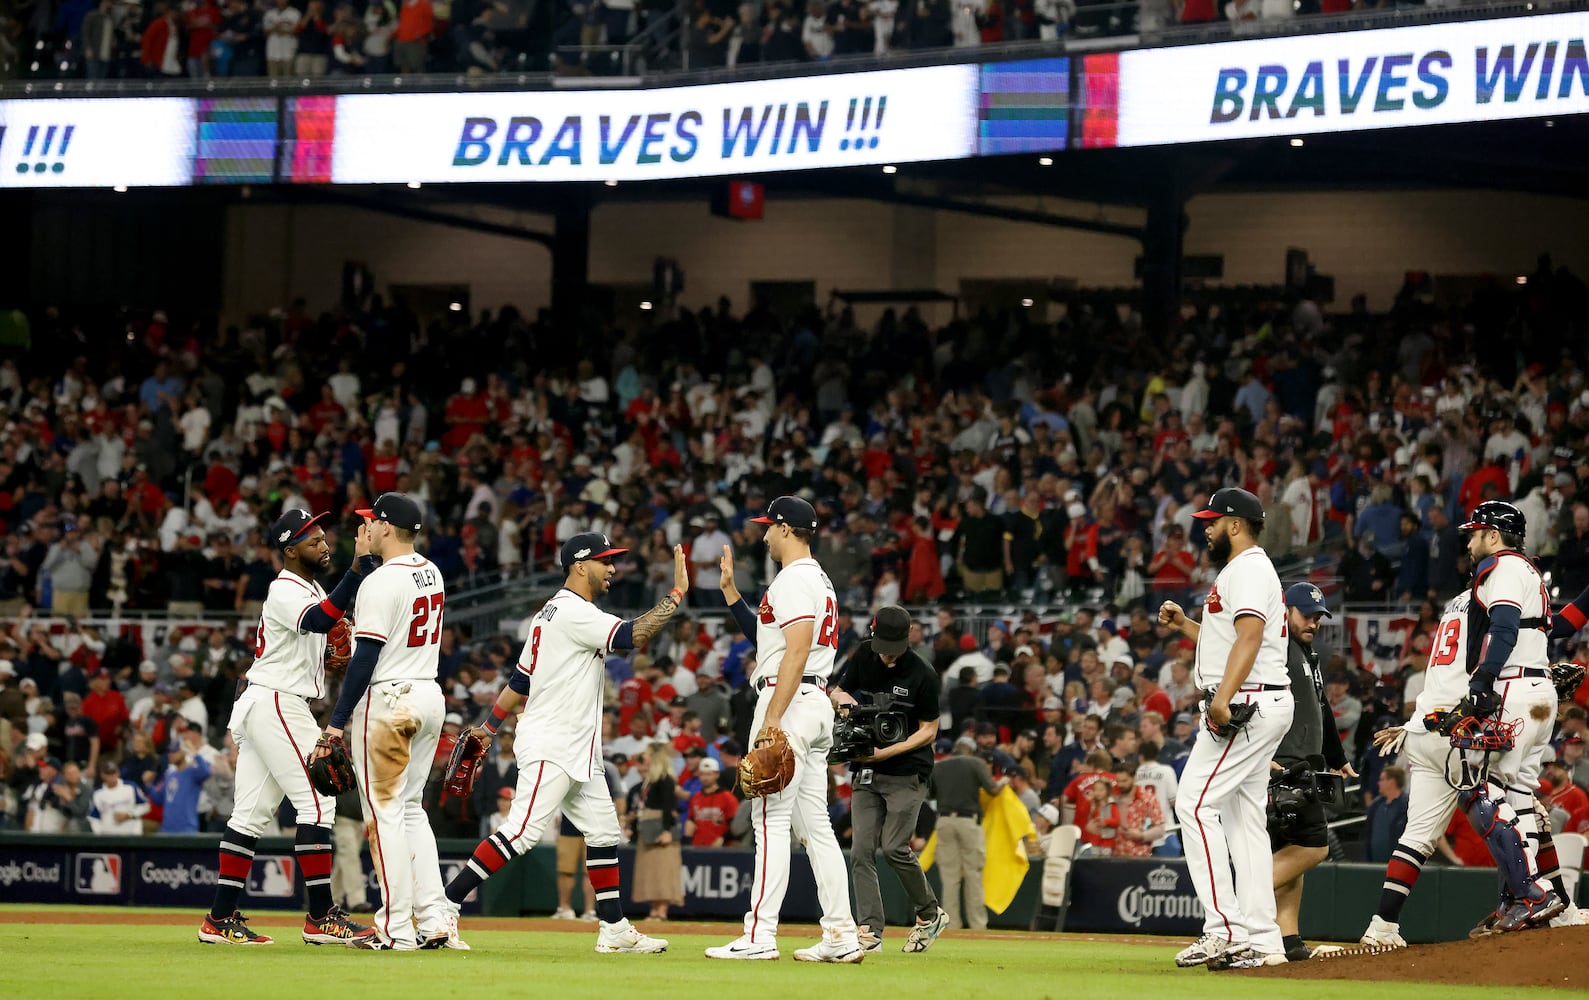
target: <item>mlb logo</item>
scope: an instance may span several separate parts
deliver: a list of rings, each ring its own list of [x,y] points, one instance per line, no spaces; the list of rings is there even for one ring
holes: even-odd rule
[[[78,894],[93,895],[119,895],[122,887],[122,859],[119,854],[81,854],[76,857],[75,876],[75,890]]]
[[[261,856],[255,858],[248,881],[248,894],[258,897],[290,898],[295,895],[296,860],[290,857],[276,856]]]

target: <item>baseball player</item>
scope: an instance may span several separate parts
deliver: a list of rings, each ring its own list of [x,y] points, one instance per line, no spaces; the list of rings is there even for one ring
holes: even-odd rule
[[[1271,760],[1292,722],[1294,707],[1287,670],[1287,620],[1281,584],[1267,553],[1257,544],[1265,514],[1259,498],[1240,488],[1224,488],[1193,516],[1206,521],[1209,550],[1219,572],[1206,600],[1201,625],[1186,618],[1180,606],[1166,600],[1158,619],[1197,642],[1193,681],[1207,693],[1202,709],[1206,731],[1198,736],[1183,771],[1176,807],[1191,876],[1205,911],[1204,933],[1175,957],[1178,967],[1205,965],[1216,970],[1283,964],[1286,960],[1278,926],[1266,810]]]
[[[675,587],[652,610],[629,622],[600,610],[593,601],[607,593],[616,570],[612,558],[629,550],[613,547],[607,536],[595,532],[576,534],[562,545],[560,560],[567,573],[564,586],[532,617],[530,633],[507,687],[501,692],[484,729],[491,735],[523,703],[514,749],[520,772],[511,810],[502,826],[479,844],[468,863],[446,888],[447,928],[455,941],[458,909],[465,897],[506,863],[535,845],[559,811],[585,836],[587,870],[599,919],[597,953],[661,953],[669,942],[642,934],[621,913],[617,848],[621,832],[602,757],[601,733],[606,657],[613,650],[642,648],[673,617],[689,588],[689,568],[681,545],[675,547]]]
[[[309,905],[302,938],[312,944],[343,943],[373,934],[372,929],[349,919],[334,903],[330,884],[335,800],[318,794],[310,784],[306,761],[319,729],[308,700],[326,697],[324,661],[327,634],[353,602],[364,577],[376,569],[365,530],[360,527],[355,545],[356,563],[328,596],[315,580],[331,566],[331,553],[321,523],[329,516],[291,508],[270,529],[270,540],[280,550],[284,567],[268,589],[256,633],[255,658],[230,716],[229,727],[238,749],[234,807],[220,845],[217,895],[197,934],[200,942],[254,945],[273,943],[273,939],[250,929],[236,907],[249,875],[257,840],[286,796],[297,814],[296,857],[304,876]]]
[[[336,742],[346,736],[362,795],[370,848],[381,890],[382,904],[375,916],[375,933],[348,942],[352,947],[370,950],[416,950],[423,940],[431,948],[448,944],[447,912],[434,836],[422,804],[423,791],[439,741],[445,702],[436,678],[445,596],[440,569],[413,549],[423,522],[421,507],[404,493],[381,493],[370,508],[355,511],[364,518],[369,550],[382,562],[362,585],[355,604],[355,650],[323,740]],[[316,745],[315,756],[325,756],[330,748]]]
[[[753,623],[757,660],[750,682],[757,696],[751,732],[783,729],[795,753],[795,774],[787,788],[748,803],[755,845],[752,905],[743,922],[743,934],[729,944],[705,949],[708,958],[735,960],[777,960],[780,956],[776,941],[778,914],[788,886],[792,829],[807,847],[822,910],[823,941],[794,953],[798,961],[853,964],[865,959],[852,914],[845,860],[833,832],[827,809],[827,753],[831,746],[835,711],[826,694],[837,651],[836,621],[839,610],[834,588],[810,552],[818,521],[813,507],[800,497],[786,496],[773,500],[765,515],[750,520],[769,526],[765,537],[770,557],[782,566],[754,613],[741,599],[733,613],[743,629]]]
[[[1548,668],[1548,639],[1570,636],[1584,620],[1577,601],[1554,626],[1542,580],[1532,562],[1520,550],[1526,520],[1510,502],[1488,501],[1478,506],[1463,527],[1476,568],[1472,588],[1447,603],[1434,637],[1424,686],[1409,722],[1374,735],[1383,756],[1405,750],[1409,780],[1408,822],[1389,863],[1379,906],[1361,940],[1366,945],[1398,948],[1406,943],[1399,933],[1399,913],[1454,808],[1460,804],[1485,839],[1512,896],[1481,923],[1474,933],[1516,930],[1549,922],[1566,908],[1567,900],[1547,822],[1538,821],[1533,798],[1555,714],[1555,694]],[[1486,782],[1461,793],[1446,778],[1450,741],[1426,730],[1425,718],[1432,713],[1454,710],[1466,695],[1479,718],[1499,712],[1503,721],[1522,720],[1522,732],[1513,749],[1491,762]]]

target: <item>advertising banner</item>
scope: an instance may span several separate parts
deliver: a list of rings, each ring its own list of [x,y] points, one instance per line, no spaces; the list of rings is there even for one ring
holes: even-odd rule
[[[978,66],[962,65],[639,91],[607,91],[343,96],[336,99],[329,175],[313,169],[318,157],[295,154],[292,180],[346,183],[585,181],[631,181],[960,158],[977,153]],[[310,151],[322,147],[327,137],[323,119],[310,129],[289,128]]]
[[[1130,146],[1486,121],[1589,112],[1589,12],[1569,13],[1129,51],[1083,58],[1077,89],[1082,95],[1080,146]]]
[[[192,178],[195,141],[194,101],[180,97],[94,100],[0,100],[0,187],[58,187],[171,186],[188,184]]]
[[[1083,858],[1074,863],[1070,877],[1070,903],[1064,930],[1115,933],[1153,933],[1196,938],[1202,931],[1205,911],[1197,897],[1184,859]]]

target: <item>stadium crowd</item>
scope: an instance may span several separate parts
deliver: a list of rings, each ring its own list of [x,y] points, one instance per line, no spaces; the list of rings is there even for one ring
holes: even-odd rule
[[[730,66],[760,62],[824,61],[833,57],[1071,37],[1093,37],[1154,30],[1178,23],[1271,20],[1399,6],[1386,0],[970,0],[805,0],[562,0],[550,5],[514,0],[152,0],[35,0],[30,4],[0,4],[0,77],[181,78],[410,74],[424,72],[498,73],[553,68],[574,72],[618,72],[611,50],[641,37],[652,68]]]
[[[616,608],[648,607],[669,586],[671,545],[691,550],[695,613],[634,657],[609,660],[609,776],[629,815],[665,804],[681,839],[703,846],[737,842],[734,770],[749,733],[745,638],[723,628],[715,556],[731,544],[740,586],[753,593],[770,569],[749,515],[783,492],[810,495],[824,522],[816,554],[841,592],[840,657],[849,653],[880,604],[924,606],[912,643],[943,678],[944,754],[963,736],[1044,823],[1075,822],[1097,852],[1176,851],[1172,830],[1128,843],[1118,830],[1166,817],[1199,697],[1187,678],[1192,649],[1151,613],[1166,597],[1191,605],[1212,576],[1195,510],[1218,485],[1243,484],[1266,502],[1264,541],[1288,582],[1314,578],[1331,598],[1400,609],[1419,620],[1391,672],[1377,674],[1345,648],[1326,650],[1329,701],[1364,782],[1369,851],[1395,823],[1398,775],[1368,751],[1373,730],[1410,712],[1441,601],[1462,587],[1467,570],[1454,525],[1483,498],[1515,498],[1528,514],[1529,547],[1564,600],[1589,584],[1589,391],[1576,324],[1587,299],[1581,282],[1543,262],[1524,287],[1489,288],[1462,308],[1434,308],[1411,284],[1390,313],[1324,315],[1309,299],[1198,309],[1169,339],[1151,337],[1104,299],[1080,295],[1053,326],[987,313],[933,330],[913,311],[887,313],[869,330],[838,306],[780,318],[765,307],[685,309],[643,333],[595,323],[570,332],[504,309],[424,320],[371,294],[315,316],[302,301],[233,329],[160,312],[81,322],[52,311],[0,328],[0,762],[6,825],[23,829],[192,832],[225,822],[235,750],[224,731],[236,680],[249,666],[248,623],[278,565],[258,530],[287,506],[331,511],[339,562],[351,555],[351,511],[384,490],[404,490],[428,508],[426,549],[457,591],[495,571],[551,570],[558,542],[581,530],[603,530],[624,547],[609,603]],[[504,682],[522,638],[447,629],[440,650],[452,728],[479,720]],[[1567,828],[1586,828],[1583,689],[1561,715],[1554,801]],[[513,759],[503,748],[470,802],[432,802],[437,831],[471,838],[505,812]],[[226,623],[146,635],[99,632],[89,618],[112,608]],[[847,777],[834,768],[833,821],[846,830]]]

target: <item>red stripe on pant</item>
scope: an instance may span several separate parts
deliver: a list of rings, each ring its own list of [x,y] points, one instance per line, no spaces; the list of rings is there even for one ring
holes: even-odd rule
[[[364,730],[363,775],[360,784],[364,792],[371,828],[370,843],[374,851],[375,866],[382,894],[384,917],[384,939],[390,942],[390,911],[392,898],[386,876],[377,813],[369,790],[371,786],[371,768],[369,752],[369,718],[371,710],[371,692],[367,689],[364,698]]]
[[[768,837],[767,828],[767,801],[765,795],[761,799],[761,824],[762,834],[760,844],[762,859],[762,866],[758,896],[756,902],[753,906],[751,936],[753,941],[759,922],[759,909],[765,893],[767,874]]]
[[[1211,773],[1200,795],[1194,812],[1208,867],[1213,908],[1225,924],[1227,941],[1231,939],[1232,932],[1228,919],[1219,906],[1217,898],[1217,885],[1211,853],[1209,849],[1206,834],[1200,816],[1200,811],[1213,778],[1233,747],[1235,739],[1231,739]]]
[[[309,777],[307,757],[300,749],[290,731],[280,707],[280,693],[274,695],[275,710],[302,769],[306,781],[309,785],[311,794],[315,802],[316,814],[315,820],[316,826],[322,822],[322,813],[319,794],[314,791],[312,782]]]
[[[545,764],[543,760],[540,764],[535,785],[532,790],[532,794],[527,808],[525,818],[519,830],[510,841],[517,841],[523,834],[530,820],[541,783],[544,776],[544,768]]]
[[[223,878],[246,881],[250,873],[252,862],[252,858],[237,855],[222,851],[219,855],[219,876]]]

